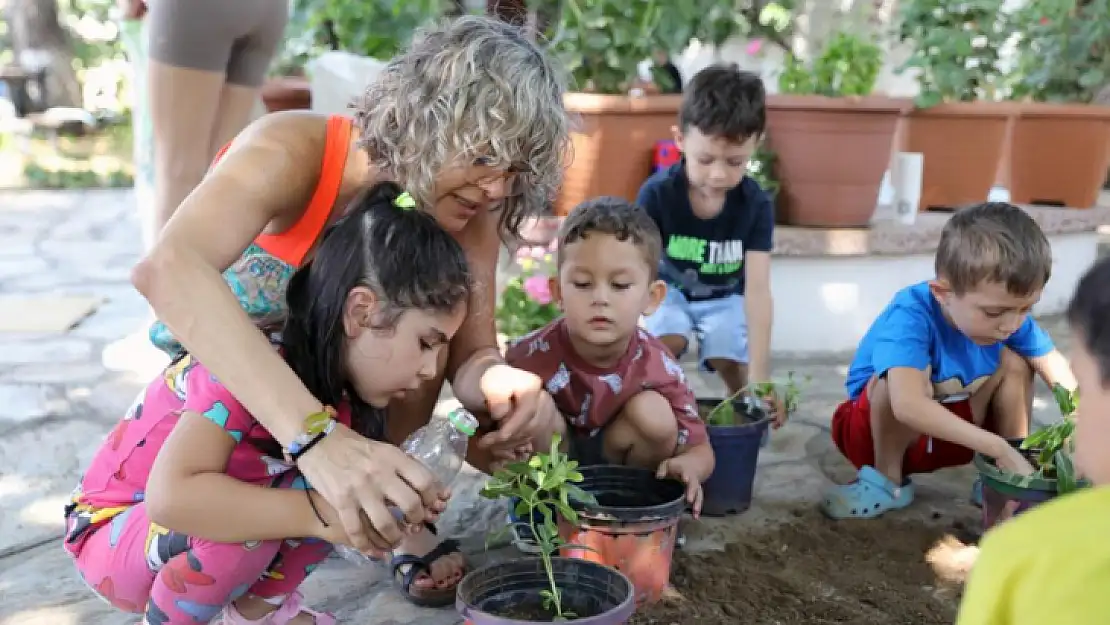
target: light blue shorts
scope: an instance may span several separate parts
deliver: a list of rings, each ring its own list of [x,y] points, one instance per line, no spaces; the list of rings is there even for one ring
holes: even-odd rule
[[[748,337],[743,295],[730,295],[725,297],[691,302],[678,290],[668,287],[665,299],[654,313],[643,318],[643,327],[654,336],[679,335],[687,339],[687,344],[696,337],[699,348],[699,361],[704,369],[711,370],[706,361],[714,359],[729,360],[746,364],[748,360]]]

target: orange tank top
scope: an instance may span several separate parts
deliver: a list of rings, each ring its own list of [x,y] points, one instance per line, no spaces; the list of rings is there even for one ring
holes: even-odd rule
[[[350,148],[353,124],[349,118],[334,114],[327,119],[326,140],[320,176],[314,193],[303,215],[290,229],[277,234],[262,233],[253,241],[263,250],[293,267],[299,267],[323,231],[339,193]],[[214,162],[218,162],[230,148],[231,142],[218,152]]]

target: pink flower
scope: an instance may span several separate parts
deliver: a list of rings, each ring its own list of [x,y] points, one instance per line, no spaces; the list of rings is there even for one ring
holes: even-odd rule
[[[549,282],[547,276],[538,275],[528,276],[523,283],[523,287],[525,291],[533,300],[542,305],[551,304],[552,298],[549,286]]]
[[[751,56],[757,55],[761,50],[764,43],[762,39],[754,39],[749,41],[746,47],[746,53]]]

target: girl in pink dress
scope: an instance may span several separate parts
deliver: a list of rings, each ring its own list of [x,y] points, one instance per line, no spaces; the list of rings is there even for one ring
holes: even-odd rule
[[[306,437],[283,449],[206,368],[189,354],[182,355],[145,389],[97,452],[67,507],[64,545],[87,584],[112,605],[124,611],[143,614],[146,625],[204,624],[219,616],[223,625],[330,625],[335,617],[303,607],[298,587],[336,543],[348,543],[335,510],[313,491],[296,469],[294,461],[341,423],[377,441],[384,438],[384,406],[435,376],[438,358],[461,324],[470,292],[470,273],[459,244],[391,182],[373,188],[327,232],[311,260],[295,273],[287,290],[288,317],[275,346],[313,394],[329,408],[307,420]],[[381,474],[378,488],[402,510],[421,505],[403,483],[420,477]]]

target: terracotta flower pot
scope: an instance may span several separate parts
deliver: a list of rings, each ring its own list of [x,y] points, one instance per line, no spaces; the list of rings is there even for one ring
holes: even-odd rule
[[[908,100],[874,96],[858,98],[833,98],[818,96],[772,95],[768,97],[768,137],[771,149],[777,154],[776,172],[782,186],[778,200],[779,222],[789,225],[819,227],[867,227],[875,208],[880,184],[890,161],[892,145],[899,116],[911,106]]]
[[[1110,106],[1094,105],[1071,105],[1036,103],[1020,103],[1011,141],[1009,184],[1012,201],[1019,204],[1040,204],[1065,206],[1073,208],[1089,208],[1095,206],[1110,165]]]
[[[268,112],[273,112],[287,110],[302,110],[311,108],[311,92],[308,80],[303,77],[280,77],[266,81],[261,88],[261,97]]]
[[[655,142],[673,137],[672,127],[676,125],[682,95],[658,95],[638,97],[579,93],[569,93],[563,99],[569,112],[579,118],[579,124],[572,136],[572,160],[555,204],[555,215],[564,216],[576,205],[586,199],[601,195],[612,195],[634,200],[642,184],[650,176]]]
[[[903,151],[923,153],[924,167],[920,210],[936,207],[952,208],[984,201],[996,180],[1004,152],[1009,119],[1016,112],[1016,106],[1010,103],[980,102],[963,102],[938,105],[927,109],[914,109],[904,119]]]

